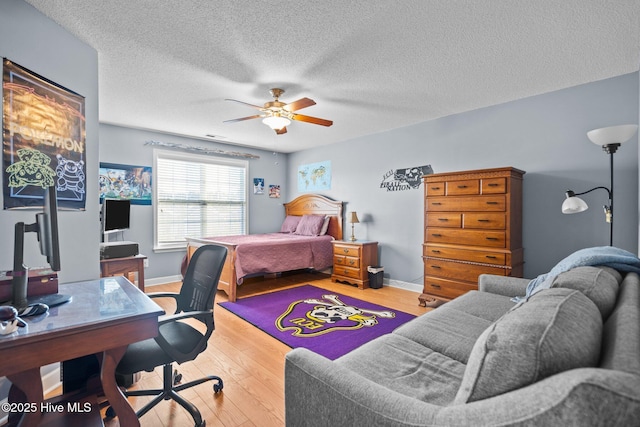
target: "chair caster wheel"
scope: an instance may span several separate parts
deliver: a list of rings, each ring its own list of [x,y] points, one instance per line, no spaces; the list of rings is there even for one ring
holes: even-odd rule
[[[219,393],[223,388],[223,384],[221,380],[219,383],[215,383],[213,386],[213,389],[214,393]]]
[[[182,379],[182,374],[180,374],[176,369],[173,374],[173,385],[176,385],[180,383]]]

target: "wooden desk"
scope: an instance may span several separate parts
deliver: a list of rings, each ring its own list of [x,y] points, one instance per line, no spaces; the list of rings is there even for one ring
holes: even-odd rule
[[[86,355],[97,354],[101,367],[100,377],[104,394],[118,415],[121,426],[140,426],[139,419],[116,384],[115,369],[129,344],[135,342],[154,337],[158,334],[158,316],[164,313],[158,305],[122,276],[91,281],[59,285],[59,292],[73,296],[70,302],[51,308],[48,313],[24,319],[28,325],[9,336],[0,337],[0,376],[5,376],[13,383],[9,392],[9,403],[25,402],[27,411],[9,413],[9,425],[36,426],[42,421],[48,425],[51,418],[64,417],[74,419],[85,414],[78,413],[83,409],[94,408],[95,400],[84,401],[77,398],[75,409],[70,410],[67,404],[62,405],[63,411],[41,411],[48,401],[43,402],[43,389],[40,373],[41,366]]]
[[[145,292],[144,279],[144,260],[148,258],[144,255],[140,254],[138,255],[129,257],[105,259],[100,260],[101,273],[101,277],[107,277],[121,275],[125,275],[133,283],[135,283],[131,275],[132,273],[137,272],[137,284],[140,290]]]

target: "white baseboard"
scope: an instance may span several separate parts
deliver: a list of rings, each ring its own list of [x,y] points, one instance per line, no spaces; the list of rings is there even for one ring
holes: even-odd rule
[[[183,278],[182,277],[181,275],[174,275],[172,276],[167,276],[148,279],[145,279],[145,288],[149,286],[153,286],[171,283],[177,282],[181,282]]]
[[[418,293],[422,293],[423,289],[423,285],[419,284],[390,279],[384,279],[383,284],[388,286],[397,288],[404,289]]]

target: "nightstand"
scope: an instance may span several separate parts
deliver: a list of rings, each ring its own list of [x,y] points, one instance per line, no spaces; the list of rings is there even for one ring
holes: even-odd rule
[[[333,242],[333,273],[331,277],[332,282],[339,281],[357,285],[361,289],[369,288],[368,266],[374,266],[378,264],[378,242],[370,241],[345,241],[337,240]]]

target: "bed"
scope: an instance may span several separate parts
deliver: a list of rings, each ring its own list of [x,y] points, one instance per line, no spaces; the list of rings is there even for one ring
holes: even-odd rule
[[[236,301],[238,286],[242,284],[245,278],[259,276],[271,275],[288,271],[311,268],[317,270],[323,270],[332,266],[333,260],[332,240],[342,240],[343,232],[343,203],[320,195],[305,194],[285,204],[285,223],[289,217],[302,217],[306,215],[318,215],[327,219],[327,233],[319,236],[301,235],[293,233],[272,233],[232,236],[222,236],[206,238],[187,238],[187,261],[199,246],[206,244],[218,244],[227,247],[228,253],[219,282],[218,289],[224,291],[231,302]]]

